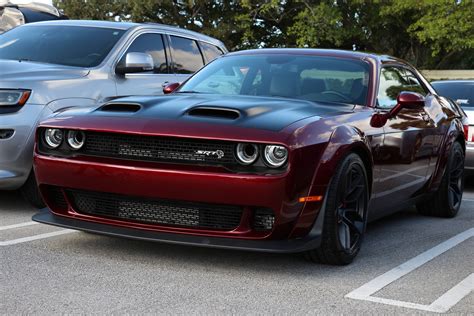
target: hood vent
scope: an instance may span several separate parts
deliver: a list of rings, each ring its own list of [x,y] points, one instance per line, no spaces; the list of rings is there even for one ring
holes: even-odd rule
[[[127,103],[111,103],[103,106],[99,109],[100,111],[109,112],[129,112],[133,113],[138,111],[142,108],[139,104]]]
[[[216,118],[234,120],[239,118],[240,117],[240,113],[238,110],[226,108],[214,107],[197,107],[188,111],[188,115],[193,116]]]

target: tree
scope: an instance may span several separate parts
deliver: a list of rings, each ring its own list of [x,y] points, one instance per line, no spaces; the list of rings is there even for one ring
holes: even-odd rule
[[[72,19],[89,19],[164,23],[204,33],[222,40],[230,50],[266,47],[303,47],[353,49],[391,55],[405,59],[421,68],[474,68],[474,0],[393,0],[389,1],[375,0],[369,2],[364,0],[186,0],[54,0],[55,4]]]

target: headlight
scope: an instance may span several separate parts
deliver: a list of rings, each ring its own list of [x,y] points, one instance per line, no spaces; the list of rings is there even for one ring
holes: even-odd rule
[[[80,131],[69,131],[67,134],[67,142],[72,149],[77,150],[81,149],[83,146],[85,142],[85,137],[86,139],[84,132]]]
[[[1,90],[0,88],[0,106],[23,106],[27,101],[32,91],[28,90]]]
[[[264,150],[264,159],[267,164],[271,167],[276,168],[280,167],[285,164],[288,158],[288,151],[285,147],[276,145],[267,145]]]
[[[249,144],[239,143],[236,148],[236,153],[237,157],[241,164],[248,165],[252,164],[253,163],[257,160],[258,156],[258,147],[254,144]]]
[[[57,129],[46,129],[44,135],[44,140],[47,145],[51,148],[53,149],[58,148],[61,144],[63,140],[63,133],[61,130]]]

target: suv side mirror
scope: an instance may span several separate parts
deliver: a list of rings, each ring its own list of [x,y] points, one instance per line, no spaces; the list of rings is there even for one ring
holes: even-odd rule
[[[131,52],[126,54],[125,58],[120,61],[115,70],[116,73],[122,75],[129,73],[138,73],[142,72],[151,71],[154,69],[154,64],[153,59],[151,55],[146,53]]]
[[[175,91],[180,85],[180,83],[169,83],[163,87],[163,93],[165,94],[169,94]]]
[[[388,114],[389,118],[395,117],[401,110],[405,108],[412,109],[419,109],[424,107],[425,103],[425,97],[417,92],[401,91],[397,98],[397,105],[393,108],[392,108]]]

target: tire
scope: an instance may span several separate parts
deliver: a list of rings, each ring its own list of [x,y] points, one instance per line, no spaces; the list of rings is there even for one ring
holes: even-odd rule
[[[335,265],[345,265],[350,264],[359,253],[367,221],[367,208],[369,196],[367,173],[363,162],[357,154],[350,154],[340,163],[333,177],[329,186],[324,208],[325,210],[321,246],[316,249],[308,251],[304,254],[306,259],[312,262]]]
[[[38,188],[35,176],[33,171],[31,171],[29,176],[27,180],[24,185],[20,188],[20,191],[24,199],[30,204],[34,207],[40,209],[46,207],[46,206],[44,202],[38,189]]]
[[[452,218],[456,216],[460,208],[464,186],[464,151],[461,144],[459,142],[455,142],[448,157],[448,161],[441,184],[436,193],[427,200],[421,203],[417,204],[417,209],[420,214],[427,216],[441,217],[448,218]]]

